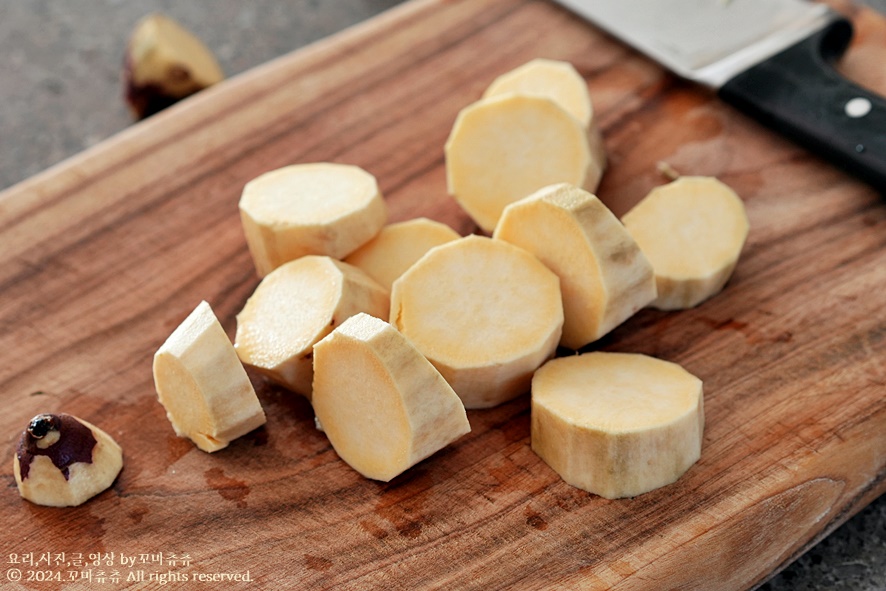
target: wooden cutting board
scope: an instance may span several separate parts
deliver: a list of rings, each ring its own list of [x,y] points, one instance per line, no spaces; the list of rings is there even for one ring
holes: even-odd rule
[[[225,589],[495,589],[747,589],[758,585],[886,490],[886,202],[873,191],[730,109],[707,92],[667,75],[660,68],[550,2],[526,0],[415,0],[362,25],[217,86],[0,195],[0,385],[3,434],[0,557],[17,554],[24,579],[36,569],[80,578],[76,584],[22,581],[23,588],[147,588],[145,581],[227,573],[251,580],[225,584]],[[683,174],[718,176],[745,198],[752,227],[743,257],[723,294],[683,313],[643,310],[596,346],[607,350],[641,352],[679,363],[704,380],[707,423],[701,460],[677,483],[633,499],[607,501],[564,484],[530,449],[528,395],[492,410],[468,412],[473,432],[388,484],[363,479],[340,460],[314,425],[307,401],[254,380],[269,423],[212,456],[175,437],[152,387],[151,356],[179,322],[203,299],[209,301],[232,336],[236,315],[258,282],[240,228],[237,203],[243,184],[264,171],[295,162],[334,161],[360,165],[378,177],[394,221],[422,215],[446,222],[465,235],[476,228],[446,193],[443,145],[458,110],[478,98],[493,77],[535,57],[570,60],[588,80],[611,163],[598,194],[619,214],[664,180],[655,166],[665,160]],[[16,441],[31,416],[44,411],[68,412],[101,425],[125,448],[125,467],[114,487],[77,509],[46,509],[19,499],[11,470]],[[857,39],[841,67],[865,84],[886,92],[886,78],[868,66],[885,63],[886,23],[871,11],[856,10]]]

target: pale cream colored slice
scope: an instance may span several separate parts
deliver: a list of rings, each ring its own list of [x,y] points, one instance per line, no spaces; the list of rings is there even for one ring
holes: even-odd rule
[[[424,218],[417,218],[385,226],[378,235],[347,257],[344,261],[362,269],[381,285],[390,291],[393,282],[431,248],[460,238],[459,234],[445,224]]]
[[[284,263],[309,254],[324,255],[341,260],[367,242],[379,232],[387,220],[387,209],[374,176],[359,167],[334,163],[310,163],[287,166],[264,174],[246,184],[239,203],[241,219],[248,246],[258,273],[262,277]]]
[[[506,207],[492,237],[517,245],[533,254],[559,276],[565,316],[561,345],[576,349],[600,338],[652,301],[656,295],[656,286],[652,267],[621,223],[597,197],[579,188],[566,184],[557,184],[546,187],[527,197]]]
[[[713,177],[681,177],[671,183],[653,189],[647,196],[622,218],[624,225],[637,242],[655,270],[658,296],[651,306],[665,310],[691,308],[721,291],[731,276],[737,263],[749,230],[749,223],[742,200],[731,188]]]
[[[466,408],[483,408],[495,406],[528,391],[532,372],[554,354],[562,332],[563,311],[558,278],[534,256],[522,249],[504,242],[478,236],[469,236],[432,249],[394,282],[391,297],[391,321],[436,367],[463,401]]]
[[[110,487],[123,467],[122,450],[115,440],[103,430],[85,420],[65,414],[55,415],[43,414],[34,418],[27,429],[22,434],[13,463],[14,476],[21,496],[35,504],[58,507],[77,506]],[[36,433],[31,428],[40,421],[50,421],[53,426],[49,431]]]
[[[224,74],[216,58],[205,44],[192,33],[170,18],[161,14],[151,14],[139,21],[132,33],[127,47],[125,65],[126,99],[134,115],[140,118],[151,114],[178,100],[223,80]]]
[[[262,280],[237,317],[237,327],[234,346],[241,361],[281,385],[311,399],[313,345],[348,318],[360,311],[386,319],[389,308],[388,292],[359,268],[325,256],[309,255],[283,265],[276,269]]]
[[[585,127],[590,126],[594,114],[587,84],[570,62],[540,58],[536,58],[496,78],[485,91],[483,98],[511,93],[542,96],[549,98],[562,106]]]
[[[338,455],[353,468],[367,478],[388,481],[470,431],[470,427],[462,402],[441,375],[402,334],[385,321],[362,313],[350,318],[314,346],[314,383],[312,405],[319,421]]]
[[[569,484],[609,499],[635,496],[674,482],[700,458],[704,423],[702,382],[677,364],[638,354],[593,352],[549,361],[537,371],[532,382],[531,423],[531,445],[533,450]]]
[[[546,97],[514,94],[506,94],[483,99],[465,108],[459,113],[445,146],[448,191],[483,231],[491,233],[506,206],[549,184],[566,182],[594,192],[602,175],[602,163],[598,162],[592,152],[585,127],[557,103]]]
[[[580,122],[586,130],[592,161],[601,175],[605,171],[607,160],[603,139],[595,120],[592,102],[586,82],[570,62],[540,58],[536,58],[496,78],[483,95],[486,98],[510,93],[517,94],[539,96],[551,99],[562,107]]]
[[[230,442],[264,424],[266,417],[250,381],[228,337],[208,303],[204,301],[177,327],[155,354],[153,362],[153,376],[159,400],[166,410],[168,418],[178,436],[190,438],[202,451],[213,452],[228,446]]]

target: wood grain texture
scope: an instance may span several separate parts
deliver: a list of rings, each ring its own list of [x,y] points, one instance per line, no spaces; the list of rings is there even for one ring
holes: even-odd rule
[[[191,566],[148,565],[145,572],[247,572],[254,580],[224,588],[309,589],[752,589],[886,490],[886,208],[875,192],[726,107],[705,91],[680,81],[552,3],[528,0],[416,0],[355,28],[217,86],[0,195],[0,374],[3,481],[0,556],[28,552],[190,554]],[[598,195],[619,214],[663,181],[655,166],[662,159],[684,174],[715,175],[735,189],[746,201],[752,229],[736,273],[721,295],[687,312],[642,311],[594,347],[646,353],[679,363],[704,380],[707,423],[702,458],[678,483],[633,499],[609,501],[567,486],[530,450],[528,396],[491,410],[469,412],[473,433],[387,484],[364,480],[340,460],[314,424],[308,402],[254,378],[269,424],[210,456],[174,435],[154,392],[150,369],[153,352],[200,300],[207,299],[232,336],[237,313],[258,282],[240,229],[237,202],[244,183],[265,171],[294,162],[333,161],[360,165],[378,177],[394,221],[422,215],[448,223],[464,235],[476,228],[447,195],[442,148],[458,110],[478,98],[492,78],[536,56],[569,60],[588,81],[611,161]],[[99,424],[122,444],[126,464],[114,487],[79,508],[60,510],[34,506],[19,498],[10,468],[17,438],[31,416],[44,411],[65,411]],[[883,93],[886,81],[866,74],[886,53],[883,18],[858,9],[859,37],[841,67]],[[59,584],[23,582],[22,589],[62,588]],[[115,589],[147,588],[124,580]]]

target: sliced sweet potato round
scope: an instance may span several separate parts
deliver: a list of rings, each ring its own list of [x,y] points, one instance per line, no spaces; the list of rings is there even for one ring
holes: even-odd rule
[[[587,84],[572,64],[568,62],[541,58],[536,58],[496,78],[483,94],[484,98],[508,93],[543,96],[553,100],[562,106],[585,127],[590,126],[594,114]]]
[[[425,218],[417,218],[401,222],[387,225],[374,238],[347,257],[344,261],[360,268],[389,290],[395,280],[431,248],[460,238],[459,234],[447,225]]]
[[[565,318],[561,345],[576,349],[600,338],[653,300],[656,295],[656,286],[652,267],[635,242],[612,212],[595,196],[579,188],[566,184],[557,184],[541,189],[532,195],[506,207],[493,236],[521,247],[534,254],[560,278]]]
[[[592,153],[585,127],[561,106],[546,97],[515,94],[504,94],[483,99],[463,109],[459,114],[445,146],[448,191],[483,231],[491,234],[505,206],[549,184],[565,182],[594,191],[601,177],[603,169]]]
[[[666,310],[683,309],[693,307],[721,291],[733,273],[749,231],[749,223],[742,200],[731,188],[713,177],[681,177],[672,182],[654,189],[622,218],[625,227],[634,238],[654,268],[658,295],[652,306]]]
[[[314,346],[314,382],[312,404],[317,417],[337,454],[352,467],[366,477],[387,482],[471,430],[464,407],[456,394],[440,374],[403,335],[388,323],[362,312],[350,318]]]
[[[391,321],[438,369],[462,400],[466,408],[492,407],[528,391],[532,372],[554,354],[562,332],[563,311],[558,278],[529,252],[505,242],[478,236],[469,236],[431,249],[394,283],[391,295]]]
[[[324,256],[308,255],[280,266],[263,279],[238,315],[235,339],[235,348],[241,361],[281,385],[310,399],[313,374],[313,345],[352,315],[363,312],[387,319],[389,301],[387,291],[357,267]]]
[[[594,352],[551,360],[537,371],[532,381],[531,432],[531,448],[569,484],[610,499],[635,496],[674,482],[700,458],[704,421],[702,381],[676,364],[640,354]]]
[[[266,423],[266,418],[252,385],[227,335],[208,303],[204,301],[183,321],[156,352],[153,361],[153,373],[156,391],[176,434],[190,439],[203,451],[214,452],[226,447],[231,441]]]
[[[325,255],[341,260],[376,235],[387,221],[387,209],[374,176],[359,167],[335,163],[309,163],[288,166],[265,173],[245,185],[239,204],[241,219],[247,243],[258,273],[262,277],[284,263],[306,255]]]

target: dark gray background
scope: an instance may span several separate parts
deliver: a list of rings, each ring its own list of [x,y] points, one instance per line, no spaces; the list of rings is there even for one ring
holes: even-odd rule
[[[89,0],[0,0],[0,189],[8,187],[128,127],[133,121],[121,98],[120,69],[123,49],[135,21],[151,11],[165,12],[195,32],[218,56],[227,75],[234,75],[367,18],[397,4],[402,0]],[[886,496],[880,498],[763,586],[766,591],[886,591]],[[886,11],[886,0],[867,0],[881,11]]]

